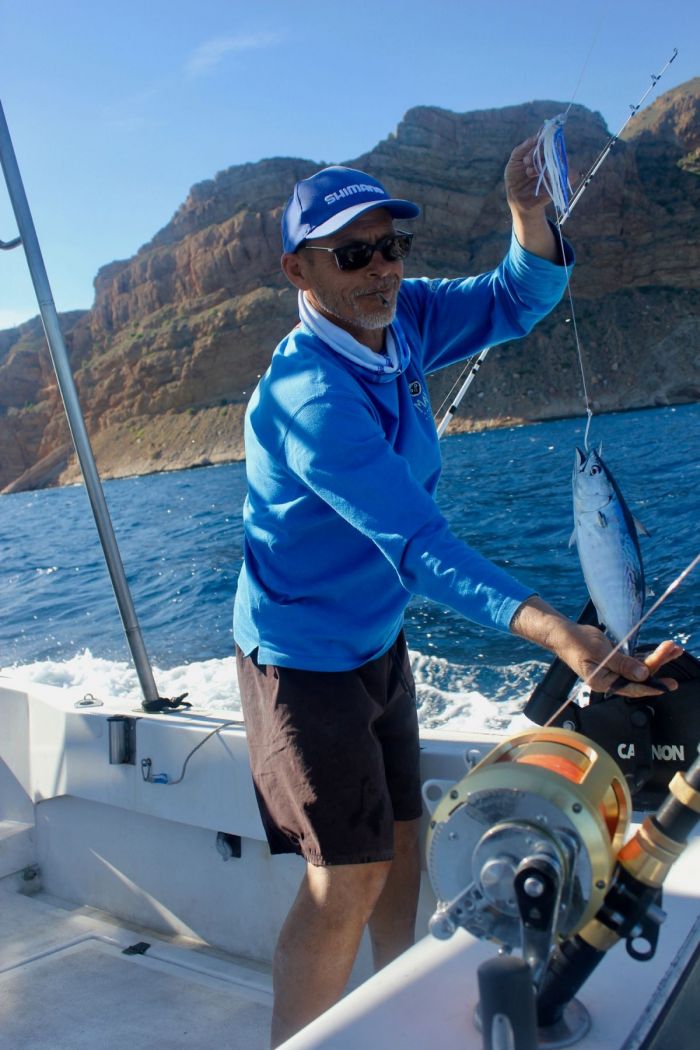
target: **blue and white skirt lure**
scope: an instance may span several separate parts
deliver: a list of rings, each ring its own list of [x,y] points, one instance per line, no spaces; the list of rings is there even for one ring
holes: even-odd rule
[[[563,129],[566,119],[564,114],[560,114],[545,121],[538,135],[533,154],[533,163],[538,176],[535,193],[539,195],[543,185],[551,198],[559,220],[568,215],[571,190]]]

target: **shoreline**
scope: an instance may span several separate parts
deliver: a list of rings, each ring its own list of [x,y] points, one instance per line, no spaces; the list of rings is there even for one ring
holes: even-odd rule
[[[167,417],[138,418],[131,422],[106,428],[90,438],[101,480],[106,481],[237,463],[245,461],[242,428],[245,405],[238,404],[205,408]],[[65,444],[49,454],[0,491],[2,495],[82,484],[82,477],[72,445]],[[499,429],[517,428],[585,416],[579,404],[575,411],[562,411],[536,418],[516,416],[477,419],[455,415],[445,436]],[[667,403],[635,404],[599,409],[594,415],[616,414],[700,403],[695,399]]]

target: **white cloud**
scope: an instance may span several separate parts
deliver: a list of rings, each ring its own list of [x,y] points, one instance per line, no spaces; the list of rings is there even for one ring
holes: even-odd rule
[[[214,38],[198,46],[186,62],[185,69],[190,76],[196,76],[208,73],[221,63],[224,58],[228,55],[245,51],[262,49],[280,44],[281,35],[272,33],[259,33],[257,34],[220,37]]]

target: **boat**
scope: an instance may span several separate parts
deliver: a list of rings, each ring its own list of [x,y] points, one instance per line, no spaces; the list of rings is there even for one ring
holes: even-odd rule
[[[0,997],[0,1046],[20,1050],[60,1050],[79,1047],[228,1046],[249,1050],[266,1047],[271,1007],[270,963],[277,934],[295,893],[304,863],[297,857],[270,858],[250,779],[244,727],[195,709],[151,715],[109,697],[97,698],[54,687],[3,678],[0,682]],[[366,945],[359,956],[348,996],[285,1045],[290,1050],[317,1048],[480,1048],[483,1040],[473,1021],[479,995],[477,968],[497,955],[496,945],[458,926],[447,940],[427,930],[438,904],[428,876],[424,874],[416,945],[379,974],[371,976]],[[583,1049],[690,1047],[686,1028],[697,1015],[698,955],[700,951],[700,839],[695,837],[670,871],[664,887],[664,920],[653,962],[635,961],[620,946],[607,954],[579,995],[590,1018],[590,1030],[575,1044]],[[495,737],[433,730],[422,732],[422,773],[426,795],[444,796],[464,785],[467,768],[504,744]],[[181,782],[176,781],[189,754],[191,758]],[[426,836],[433,816],[427,811]]]
[[[270,858],[255,799],[243,723],[158,695],[111,532],[26,202],[0,108],[0,145],[8,182],[77,449],[144,697],[141,704],[23,681],[20,674],[0,681],[0,1046],[20,1050],[220,1046],[257,1050],[267,1045],[272,996],[270,966],[277,934],[297,889],[304,862],[295,856]],[[700,859],[700,761],[677,773],[653,813],[635,811],[624,774],[605,750],[575,730],[538,727],[512,737],[427,729],[421,733],[425,856],[416,945],[375,976],[363,944],[346,997],[283,1045],[289,1050],[395,1050],[467,1050],[576,1045],[583,1050],[659,1050],[690,1047],[698,1019]]]

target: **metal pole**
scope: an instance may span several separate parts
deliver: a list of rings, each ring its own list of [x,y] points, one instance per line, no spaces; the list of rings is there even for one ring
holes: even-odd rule
[[[0,160],[41,314],[44,329],[73,440],[91,505],[122,621],[143,694],[146,702],[158,701],[159,695],[136,615],[81,409],[45,267],[2,106],[0,102]]]

